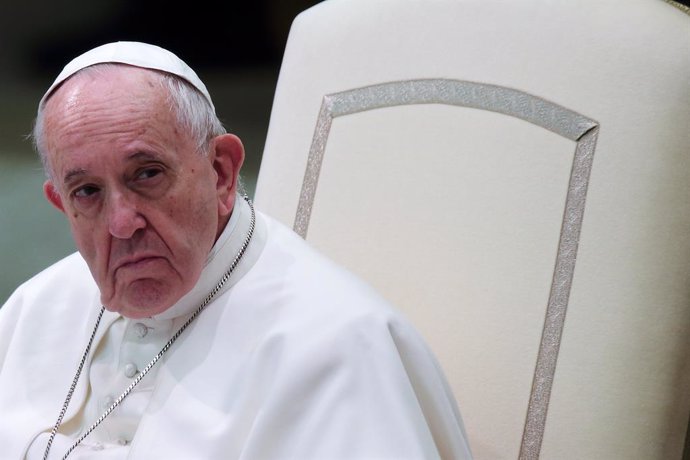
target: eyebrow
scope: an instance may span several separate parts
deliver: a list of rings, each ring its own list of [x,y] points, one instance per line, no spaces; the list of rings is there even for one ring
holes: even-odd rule
[[[126,160],[134,160],[143,161],[160,160],[159,156],[149,153],[142,151],[137,151],[127,156]],[[87,175],[87,170],[83,168],[76,168],[67,172],[64,177],[63,182],[66,185],[74,181],[81,176]]]
[[[73,181],[78,177],[81,176],[88,174],[86,170],[82,168],[77,168],[67,172],[64,177],[63,182],[66,186],[67,185]]]
[[[144,161],[153,160],[160,160],[160,157],[156,155],[147,152],[141,151],[137,151],[127,156],[127,160],[146,160]]]

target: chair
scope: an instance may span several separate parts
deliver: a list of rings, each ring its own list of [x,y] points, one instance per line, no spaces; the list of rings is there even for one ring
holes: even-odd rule
[[[293,22],[280,71],[255,197],[258,208],[289,225],[315,246],[374,285],[412,320],[436,352],[458,401],[476,459],[668,459],[682,456],[690,409],[690,17],[682,9],[661,0],[449,0],[328,0],[301,13]]]

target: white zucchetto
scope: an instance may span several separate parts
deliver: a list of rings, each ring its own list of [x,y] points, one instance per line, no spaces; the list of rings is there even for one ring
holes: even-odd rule
[[[75,58],[66,65],[41,99],[39,107],[42,106],[51,93],[65,80],[80,70],[96,64],[107,63],[121,63],[143,68],[157,70],[178,76],[188,82],[201,92],[215,112],[214,106],[207,88],[194,71],[183,61],[173,53],[160,47],[142,42],[119,41],[100,46],[92,49]]]

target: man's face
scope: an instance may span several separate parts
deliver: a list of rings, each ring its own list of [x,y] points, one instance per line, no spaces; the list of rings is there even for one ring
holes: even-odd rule
[[[48,101],[45,120],[45,143],[53,179],[44,185],[47,198],[67,215],[78,249],[86,261],[101,291],[101,301],[108,309],[133,318],[147,317],[165,311],[196,284],[210,250],[224,222],[217,189],[218,174],[213,155],[201,156],[186,131],[179,126],[164,97],[164,92],[149,71],[128,67],[122,67],[97,76],[79,75],[67,81]]]

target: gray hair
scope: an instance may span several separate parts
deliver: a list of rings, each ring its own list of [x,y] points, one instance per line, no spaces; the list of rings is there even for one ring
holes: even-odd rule
[[[191,137],[195,142],[198,152],[203,155],[207,154],[210,140],[227,132],[206,99],[198,90],[181,78],[174,75],[153,70],[145,69],[156,75],[160,84],[167,92],[170,109],[174,114],[179,125],[187,129]],[[44,127],[45,121],[45,105],[51,96],[50,94],[39,107],[31,136],[34,148],[40,157],[46,175],[50,180],[52,173],[47,158]],[[77,75],[101,74],[113,68],[122,66],[122,64],[112,63],[103,63],[87,67],[75,73],[71,78]]]

